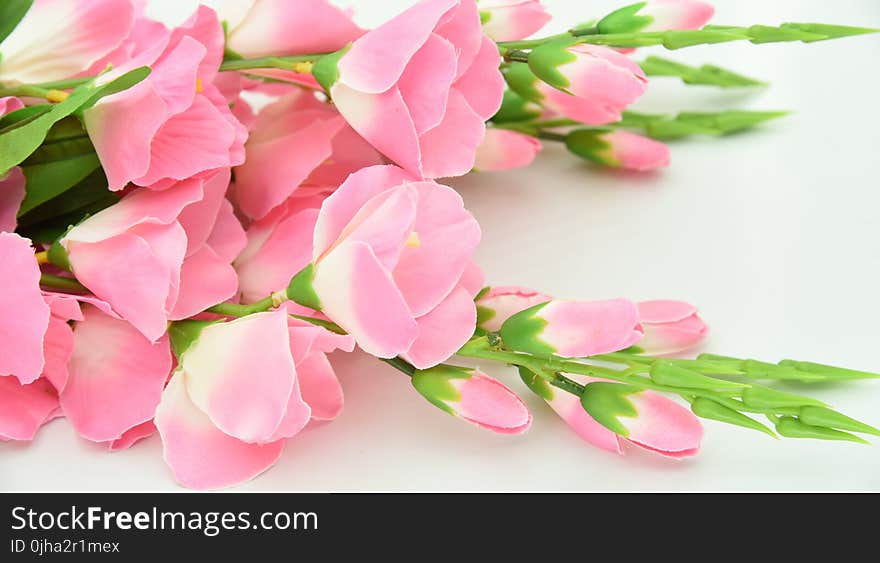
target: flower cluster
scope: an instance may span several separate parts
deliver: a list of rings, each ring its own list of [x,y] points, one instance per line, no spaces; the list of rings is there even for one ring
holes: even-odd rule
[[[81,437],[118,451],[156,433],[177,482],[191,488],[224,488],[254,477],[277,461],[287,441],[317,421],[331,421],[342,412],[343,394],[329,355],[359,349],[399,369],[431,404],[481,428],[519,435],[531,426],[532,414],[515,392],[477,367],[449,364],[454,356],[517,366],[521,380],[586,441],[617,453],[628,443],[670,457],[688,457],[700,450],[702,417],[784,436],[861,441],[854,433],[880,433],[814,399],[756,384],[755,379],[830,381],[875,377],[869,373],[786,359],[777,364],[705,354],[690,360],[669,357],[703,343],[708,329],[694,307],[681,301],[566,300],[518,287],[487,287],[473,256],[482,236],[477,221],[442,178],[529,165],[546,142],[562,142],[573,154],[604,166],[644,171],[667,165],[670,150],[656,139],[736,131],[778,115],[769,113],[645,115],[627,109],[646,91],[649,75],[675,75],[691,83],[742,86],[751,80],[728,71],[696,69],[654,57],[638,63],[632,55],[638,46],[658,44],[674,47],[745,39],[753,42],[831,39],[870,30],[815,24],[785,24],[777,28],[704,27],[714,10],[696,0],[651,0],[623,8],[592,24],[550,37],[529,40],[551,18],[538,0],[506,0],[480,6],[473,0],[423,0],[375,29],[365,30],[327,0],[257,0],[220,2],[217,10],[203,6],[177,28],[149,19],[139,0],[11,0],[4,12],[17,20],[0,27],[0,350],[0,440],[31,440],[47,421],[64,416]]]

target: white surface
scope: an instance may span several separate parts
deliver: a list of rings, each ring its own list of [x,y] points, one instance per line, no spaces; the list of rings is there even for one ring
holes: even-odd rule
[[[657,79],[639,108],[647,111],[733,107],[796,110],[792,116],[751,133],[719,140],[697,139],[674,143],[672,168],[650,176],[600,172],[550,146],[531,169],[473,176],[453,181],[483,226],[484,236],[478,255],[490,283],[533,286],[562,297],[681,298],[697,304],[714,330],[707,350],[774,361],[787,356],[878,371],[880,240],[877,216],[880,194],[876,169],[880,134],[878,58],[880,35],[824,43],[755,46],[747,43],[691,48],[668,55],[692,63],[712,62],[772,82],[771,88],[756,93],[682,87],[673,79]],[[237,490],[779,490],[880,489],[880,446],[798,440],[773,440],[754,432],[707,421],[703,450],[699,457],[679,463],[634,450],[619,458],[583,443],[539,400],[525,393],[536,419],[525,437],[503,437],[474,428],[433,408],[411,390],[406,377],[363,355],[334,357],[346,391],[347,407],[337,422],[308,430],[290,442],[280,461],[265,474]],[[157,436],[125,452],[110,454],[76,437],[70,426],[60,419],[45,427],[32,444],[0,444],[0,488],[40,490],[178,490],[162,460]],[[716,23],[739,24],[814,21],[880,27],[880,3],[873,1],[717,1]],[[804,389],[855,416],[880,425],[880,381]],[[624,2],[546,0],[558,20],[552,30],[602,14]],[[367,24],[376,24],[408,2],[368,2],[356,2]],[[156,13],[179,14],[186,2],[153,2]],[[492,370],[517,389],[523,389],[514,372]]]

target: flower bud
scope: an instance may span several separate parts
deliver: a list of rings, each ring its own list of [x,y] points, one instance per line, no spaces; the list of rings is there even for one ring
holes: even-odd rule
[[[647,171],[667,166],[669,162],[669,148],[664,144],[646,137],[625,131],[619,130],[610,131],[606,130],[579,129],[571,132],[566,136],[565,143],[569,151],[580,157],[608,167],[639,171]]]

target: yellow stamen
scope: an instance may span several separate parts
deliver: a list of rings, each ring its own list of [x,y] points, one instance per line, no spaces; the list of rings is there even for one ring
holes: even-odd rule
[[[293,67],[293,71],[297,73],[307,74],[312,72],[313,64],[314,63],[306,61],[308,62],[300,62],[294,63]]]
[[[46,94],[46,99],[50,102],[55,103],[59,103],[65,101],[69,97],[69,93],[60,90],[56,90],[52,89],[54,90],[49,90]]]
[[[38,265],[42,265],[50,263],[49,262],[48,257],[48,253],[47,251],[43,251],[35,254],[35,258],[38,264]]]
[[[273,307],[278,307],[288,300],[286,290],[281,290],[271,294],[272,303]]]
[[[201,78],[197,77],[196,80],[196,84],[195,89],[196,87],[196,92],[199,93],[203,92],[204,89],[203,84]]]
[[[410,235],[406,242],[406,246],[412,248],[418,248],[421,246],[421,242],[417,232],[413,231]]]

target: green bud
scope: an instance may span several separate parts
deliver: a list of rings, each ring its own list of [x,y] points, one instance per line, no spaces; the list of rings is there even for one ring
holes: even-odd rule
[[[339,77],[338,62],[350,48],[350,44],[335,52],[323,56],[315,62],[312,68],[312,74],[317,81],[328,94],[332,86],[335,84]]]
[[[790,393],[784,392],[761,386],[752,385],[744,390],[742,394],[742,399],[745,404],[751,407],[762,409],[770,409],[791,407],[814,406],[827,406],[822,402],[812,398]]]
[[[208,326],[215,324],[221,321],[210,321],[184,320],[182,321],[175,321],[170,324],[168,330],[169,338],[173,353],[179,360],[185,352],[188,349],[197,341],[203,329]]]
[[[527,121],[533,120],[541,116],[542,111],[540,106],[523,98],[512,90],[506,90],[503,96],[503,100],[500,109],[491,119],[494,123],[505,123]],[[525,68],[523,63],[517,63]]]
[[[633,418],[639,416],[636,408],[627,396],[641,391],[638,387],[626,384],[602,382],[596,382],[587,384],[581,396],[581,405],[594,420],[613,432],[625,438],[629,435],[629,429],[621,422],[620,417]]]
[[[538,79],[530,69],[528,64],[519,62],[512,62],[504,71],[504,77],[511,90],[518,96],[527,102],[540,103],[544,97],[535,86]]]
[[[742,362],[741,367],[746,376],[753,378],[761,378],[787,380],[813,381],[824,379],[820,376],[818,376],[787,367],[751,359]]]
[[[583,159],[591,161],[604,166],[615,167],[619,166],[619,162],[613,157],[613,147],[602,137],[609,131],[602,129],[576,129],[567,134],[565,140],[565,145],[569,152]]]
[[[658,384],[679,387],[714,390],[719,389],[739,389],[745,386],[739,383],[719,379],[706,376],[698,372],[681,367],[668,360],[657,360],[650,368],[650,378]]]
[[[651,24],[655,19],[650,16],[639,16],[638,12],[645,6],[647,2],[641,2],[623,7],[609,14],[600,20],[596,26],[601,34],[607,34],[630,33],[640,31]]]
[[[554,354],[557,350],[539,338],[548,322],[536,314],[550,302],[539,304],[514,314],[504,322],[498,332],[505,346],[513,350],[541,356],[549,356]]]
[[[566,38],[545,43],[531,51],[528,58],[529,69],[542,81],[564,92],[568,92],[570,81],[559,69],[560,67],[573,62],[577,60],[577,55],[567,49],[578,42],[575,38]]]
[[[798,361],[788,359],[778,362],[779,366],[792,368],[802,372],[820,375],[825,379],[841,380],[860,379],[867,379],[880,378],[880,374],[864,371],[855,370],[826,365],[812,362]]]
[[[69,258],[69,256],[66,250],[59,240],[56,240],[50,247],[47,253],[47,257],[50,263],[66,271],[72,271],[72,267]]]
[[[309,264],[294,276],[291,280],[286,291],[288,299],[292,300],[297,303],[304,306],[317,311],[321,310],[321,302],[312,285],[315,274],[315,268],[314,264]]]
[[[875,435],[880,436],[880,429],[873,427],[835,411],[825,407],[805,406],[800,409],[798,418],[803,422],[812,426],[818,426]]]
[[[733,409],[706,398],[696,398],[691,405],[691,409],[693,413],[702,418],[710,419],[755,430],[765,433],[772,437],[777,438],[776,434],[768,427],[753,419]]]
[[[779,434],[785,437],[794,438],[806,438],[827,440],[848,441],[859,443],[867,444],[868,442],[857,436],[844,432],[820,426],[814,426],[807,424],[796,418],[788,416],[785,416],[780,418],[776,425],[776,429]]]

